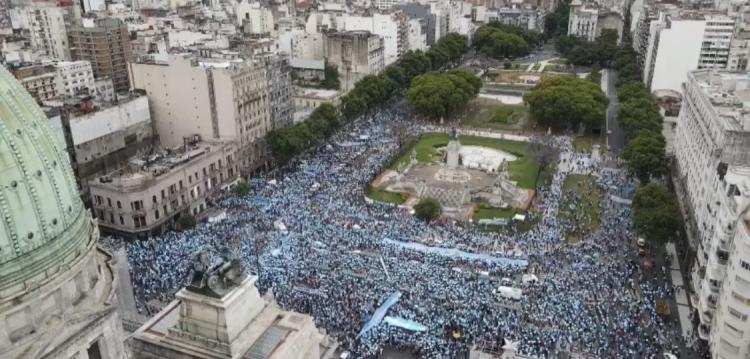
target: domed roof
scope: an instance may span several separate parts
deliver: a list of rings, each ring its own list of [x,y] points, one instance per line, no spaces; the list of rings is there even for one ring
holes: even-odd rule
[[[0,66],[0,298],[22,293],[46,282],[65,270],[96,244],[98,233],[80,199],[67,154],[54,136],[48,120],[34,100],[16,79]]]

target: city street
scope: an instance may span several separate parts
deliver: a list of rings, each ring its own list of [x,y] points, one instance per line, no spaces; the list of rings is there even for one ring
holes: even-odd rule
[[[619,110],[619,101],[617,93],[617,74],[612,70],[604,69],[602,72],[602,78],[605,83],[604,90],[610,101],[606,116],[607,144],[612,154],[619,155],[625,146],[625,137],[617,119],[617,115]]]

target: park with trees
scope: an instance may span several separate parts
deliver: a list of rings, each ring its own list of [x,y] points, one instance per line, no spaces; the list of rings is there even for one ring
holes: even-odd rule
[[[568,76],[561,76],[544,80],[524,96],[524,101],[529,107],[529,112],[538,125],[559,129],[576,129],[580,126],[593,127],[600,126],[605,117],[609,100],[602,91],[599,85],[587,80]]]
[[[498,59],[508,58],[510,59],[527,56],[531,50],[540,43],[541,36],[538,32],[495,22],[491,22],[478,28],[475,34],[473,44],[477,51],[485,55]]]
[[[409,89],[406,94],[406,102],[418,113],[428,118],[435,120],[451,115],[464,108],[468,101],[476,97],[482,85],[481,80],[468,70],[453,70],[441,73],[429,73],[414,78]]]

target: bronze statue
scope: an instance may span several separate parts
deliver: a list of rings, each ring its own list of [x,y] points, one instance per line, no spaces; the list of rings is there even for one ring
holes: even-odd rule
[[[193,254],[193,270],[191,282],[187,287],[187,290],[209,296],[213,297],[220,298],[227,293],[234,287],[240,284],[244,276],[239,258],[231,252],[230,248],[223,246],[218,251],[219,261],[214,264],[211,263],[211,252],[208,248],[204,248]]]

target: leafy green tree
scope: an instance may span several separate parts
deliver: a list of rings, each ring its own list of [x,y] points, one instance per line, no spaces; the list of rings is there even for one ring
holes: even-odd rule
[[[548,39],[566,35],[568,30],[569,22],[569,16],[570,10],[569,6],[570,2],[569,0],[564,0],[559,2],[555,10],[546,16],[544,22],[544,37]]]
[[[662,243],[674,238],[677,232],[680,228],[679,212],[675,196],[664,185],[658,184],[650,184],[637,189],[632,203],[633,211],[633,218],[634,226],[638,234],[642,235],[649,240],[658,243]]]
[[[326,63],[324,68],[325,78],[321,83],[321,87],[327,89],[333,90],[337,90],[340,88],[340,84],[338,71],[336,67],[332,65]]]
[[[233,189],[234,194],[238,196],[245,196],[249,194],[251,190],[251,189],[248,183],[244,180],[240,180],[235,186]]]
[[[187,230],[195,227],[196,225],[196,221],[195,217],[189,214],[184,214],[180,216],[176,223],[179,230]]]
[[[618,113],[619,120],[625,134],[628,139],[632,139],[640,133],[646,131],[656,133],[661,132],[663,120],[658,107],[655,102],[651,99],[649,94],[649,98],[642,98],[636,97],[632,98],[628,101],[621,103]]]
[[[421,220],[429,222],[433,220],[439,216],[442,210],[441,205],[435,199],[429,198],[422,199],[414,206],[415,216]]]
[[[474,45],[477,50],[488,56],[495,58],[514,58],[528,55],[530,50],[527,42],[521,34],[510,32],[505,28],[501,29],[495,24],[481,26],[475,33]]]
[[[586,79],[596,84],[601,84],[602,74],[601,76],[600,67],[597,65],[594,66],[593,65]]]
[[[403,67],[397,64],[392,64],[394,65],[389,66],[384,70],[383,74],[391,83],[394,88],[398,88],[400,89],[405,87],[408,85],[406,72]]]
[[[469,101],[476,96],[481,86],[481,80],[467,70],[454,70],[443,73],[431,73],[416,77],[406,94],[406,102],[417,112],[433,119],[438,119],[452,114],[464,107]]]
[[[524,96],[524,100],[529,106],[531,115],[541,126],[559,128],[572,128],[580,125],[593,126],[601,124],[605,117],[607,107],[609,100],[602,92],[600,86],[589,81],[572,77],[557,77],[544,80],[531,91]]]
[[[651,178],[663,174],[665,170],[665,139],[661,134],[649,131],[642,131],[633,139],[629,141],[623,152],[623,159],[625,160],[628,171],[631,175],[639,179],[642,184],[648,184]]]

